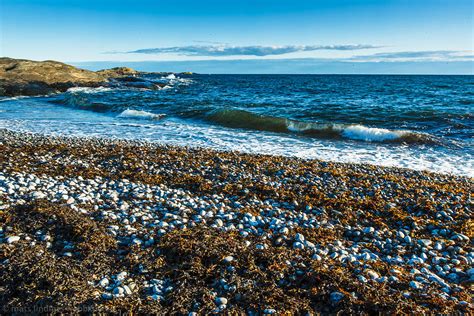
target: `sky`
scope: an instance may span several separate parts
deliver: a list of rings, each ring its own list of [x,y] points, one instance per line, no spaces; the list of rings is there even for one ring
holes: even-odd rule
[[[92,68],[102,66],[135,65],[159,72],[159,67],[171,67],[208,73],[250,73],[254,72],[273,73],[445,73],[474,74],[473,1],[469,0],[278,0],[192,0],[112,0],[0,0],[0,56],[41,60],[52,59]]]

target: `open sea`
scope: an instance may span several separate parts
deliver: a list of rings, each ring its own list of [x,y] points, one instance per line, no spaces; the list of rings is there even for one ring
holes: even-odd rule
[[[204,147],[225,150],[292,156],[343,162],[366,163],[456,174],[474,177],[474,76],[332,75],[144,75],[144,80],[166,84],[161,90],[148,90],[123,86],[91,88],[73,88],[62,94],[39,97],[4,98],[0,100],[0,128],[56,135],[77,136],[92,136],[146,140],[167,144]]]

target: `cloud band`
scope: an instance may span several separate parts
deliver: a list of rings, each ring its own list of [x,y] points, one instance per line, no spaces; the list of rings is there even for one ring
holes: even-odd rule
[[[302,52],[322,50],[331,50],[346,51],[379,48],[380,46],[358,44],[356,45],[297,45],[275,46],[240,46],[218,45],[196,45],[154,48],[141,49],[124,52],[121,53],[134,54],[161,54],[168,53],[189,56],[261,56],[280,55],[298,52]]]

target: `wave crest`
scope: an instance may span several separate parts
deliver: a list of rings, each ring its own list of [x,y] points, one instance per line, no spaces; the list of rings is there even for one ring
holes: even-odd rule
[[[278,132],[285,132],[288,130],[287,126],[286,119],[277,117],[265,116],[242,110],[230,109],[225,109],[212,112],[206,118],[213,123],[232,128],[239,128],[255,130]]]
[[[382,128],[369,127],[357,124],[330,124],[292,120],[284,118],[262,115],[242,110],[230,109],[224,109],[212,113],[205,118],[212,123],[231,128],[238,128],[283,133],[295,133],[317,138],[337,138],[371,142],[389,142],[412,143],[431,143],[435,141],[430,135],[404,130],[393,130]]]
[[[166,115],[164,114],[159,114],[151,113],[146,111],[138,110],[127,109],[122,112],[117,116],[120,118],[129,118],[138,119],[157,120],[161,119]]]
[[[406,131],[394,131],[386,129],[380,128],[374,128],[368,127],[361,125],[354,125],[346,127],[342,130],[342,136],[346,138],[357,140],[372,141],[392,141],[403,137],[403,135],[411,133]]]
[[[85,93],[90,94],[104,92],[114,90],[112,89],[113,88],[100,86],[101,87],[73,87],[68,89],[67,92],[74,93]]]

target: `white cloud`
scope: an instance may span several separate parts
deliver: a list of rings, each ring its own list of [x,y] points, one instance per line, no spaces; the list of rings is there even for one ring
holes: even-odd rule
[[[358,45],[296,45],[274,46],[260,46],[256,45],[252,46],[209,45],[195,45],[140,49],[119,53],[136,54],[175,54],[189,56],[261,56],[280,55],[298,52],[302,52],[322,50],[330,50],[347,51],[378,48],[381,46],[357,44]],[[120,52],[112,52],[116,54]]]

